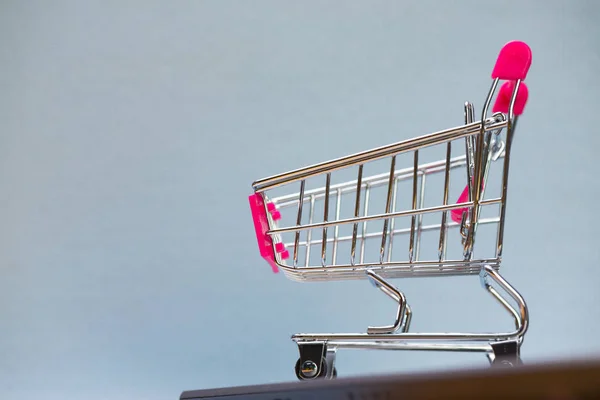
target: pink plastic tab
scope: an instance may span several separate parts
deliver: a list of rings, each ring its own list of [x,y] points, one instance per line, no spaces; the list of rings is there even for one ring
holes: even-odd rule
[[[276,252],[280,253],[284,251],[285,251],[285,245],[282,243],[277,243],[275,246],[275,248]]]
[[[513,81],[506,81],[501,87],[492,111],[497,112],[508,113],[511,99],[516,83]],[[515,101],[513,110],[515,115],[521,115],[523,112],[528,99],[528,90],[527,86],[524,82],[520,82],[519,89]]]
[[[269,229],[269,226],[267,214],[265,210],[264,200],[261,194],[257,193],[249,196],[249,202],[255,229],[256,236],[260,254],[269,264],[271,266],[274,273],[280,272],[275,260],[275,254],[273,250],[273,242],[271,237],[266,233]]]
[[[462,215],[468,212],[468,207],[462,207],[464,208],[460,208],[451,210],[451,219],[455,222],[460,224],[462,221]],[[459,203],[468,202],[469,200],[468,185],[466,185],[463,191],[459,197],[457,203]],[[484,185],[482,183],[482,189]]]
[[[519,41],[513,41],[508,43],[501,49],[492,73],[492,79],[511,80],[524,80],[526,77],[532,61],[532,53],[530,48],[526,43]]]
[[[289,257],[289,253],[286,249],[285,245],[282,243],[276,243],[275,248],[276,252],[279,253],[282,259],[288,259]]]
[[[277,221],[281,219],[281,214],[277,209],[275,205],[276,204],[269,202],[271,203],[267,203],[267,209],[271,216],[274,221]]]

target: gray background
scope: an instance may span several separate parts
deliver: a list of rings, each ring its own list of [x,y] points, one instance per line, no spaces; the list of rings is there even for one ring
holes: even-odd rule
[[[3,1],[0,11],[0,398],[42,395],[50,399],[176,398],[182,390],[292,380],[297,349],[288,336],[301,331],[363,331],[368,324],[388,324],[394,306],[367,283],[300,284],[271,273],[258,254],[247,203],[252,180],[290,169],[461,124],[463,102],[470,99],[480,108],[490,82],[489,74],[499,48],[508,40],[522,39],[531,45],[535,59],[529,74],[530,102],[520,125],[513,156],[503,272],[524,295],[531,310],[531,326],[522,351],[527,362],[600,354],[598,234],[597,123],[600,58],[600,3],[593,1],[363,1],[255,1]],[[414,330],[509,330],[511,320],[485,295],[474,278],[399,281],[415,310]],[[486,366],[483,355],[343,351],[338,356],[340,376]]]

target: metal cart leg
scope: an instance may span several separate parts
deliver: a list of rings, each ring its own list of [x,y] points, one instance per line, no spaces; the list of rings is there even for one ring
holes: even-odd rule
[[[492,367],[513,367],[523,364],[520,355],[520,349],[526,332],[528,328],[528,309],[524,300],[514,287],[507,282],[498,272],[489,266],[485,266],[480,273],[480,278],[482,286],[513,316],[517,333],[517,337],[511,340],[499,341],[490,343],[492,351],[488,356]],[[489,278],[503,288],[518,305],[519,311],[517,311],[492,285]]]
[[[404,332],[408,332],[412,316],[412,312],[410,307],[407,303],[405,295],[394,286],[372,271],[367,271],[367,274],[372,283],[398,304],[396,319],[393,325],[380,327],[368,327],[367,333],[372,334],[390,334],[399,331]]]

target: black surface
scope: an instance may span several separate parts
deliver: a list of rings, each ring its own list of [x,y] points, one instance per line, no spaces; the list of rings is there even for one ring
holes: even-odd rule
[[[363,400],[419,399],[459,398],[464,399],[506,399],[510,398],[549,399],[600,399],[600,360],[588,360],[549,364],[527,365],[510,368],[487,368],[476,370],[423,374],[395,375],[359,378],[340,378],[333,380],[310,381],[190,391],[183,392],[179,399],[184,400],[216,399],[223,400],[237,399],[260,400],[293,400],[326,399]]]

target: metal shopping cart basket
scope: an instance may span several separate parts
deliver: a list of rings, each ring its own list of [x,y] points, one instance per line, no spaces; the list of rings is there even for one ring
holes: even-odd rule
[[[389,326],[369,327],[365,333],[337,334],[296,334],[291,337],[298,345],[300,354],[295,371],[299,379],[331,378],[337,375],[334,365],[336,350],[342,348],[406,350],[472,351],[485,353],[493,365],[515,365],[520,362],[520,348],[528,326],[528,310],[524,299],[499,273],[503,249],[510,155],[518,117],[523,111],[529,94],[524,82],[531,63],[531,51],[528,45],[517,40],[506,44],[499,53],[491,76],[493,80],[479,121],[475,121],[475,108],[470,102],[464,105],[465,125],[418,137],[262,179],[253,183],[254,192],[249,198],[260,254],[271,266],[274,272],[282,271],[290,279],[301,282],[367,279],[398,304],[395,322]],[[405,296],[389,279],[411,277],[438,277],[479,274],[482,285],[514,318],[514,331],[490,333],[411,333],[409,329],[412,313]],[[424,162],[421,154],[433,148],[441,149],[438,161]],[[458,189],[456,203],[449,200],[454,187]],[[384,169],[374,174],[367,173],[378,166]],[[483,235],[483,229],[493,228],[493,234]],[[496,174],[498,185],[490,177]]]

